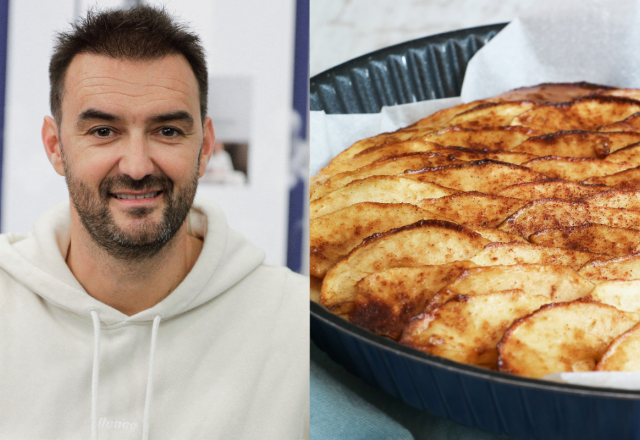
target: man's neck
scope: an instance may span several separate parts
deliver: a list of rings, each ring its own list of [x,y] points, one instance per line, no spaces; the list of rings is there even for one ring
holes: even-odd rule
[[[89,295],[129,316],[133,315],[154,306],[173,291],[187,275],[195,263],[202,248],[202,240],[187,234],[186,222],[171,240],[158,254],[142,261],[127,261],[113,257],[95,243],[76,217],[72,216],[70,242],[66,260],[68,266],[73,274]]]

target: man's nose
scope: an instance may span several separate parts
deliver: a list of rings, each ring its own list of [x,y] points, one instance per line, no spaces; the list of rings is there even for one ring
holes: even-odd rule
[[[154,168],[154,164],[150,156],[150,146],[148,140],[142,135],[133,134],[129,137],[123,146],[123,151],[119,163],[119,168],[120,172],[129,176],[135,180],[140,180],[146,176],[153,174]]]

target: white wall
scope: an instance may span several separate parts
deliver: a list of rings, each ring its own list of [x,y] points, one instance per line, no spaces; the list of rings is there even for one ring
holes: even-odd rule
[[[30,230],[36,218],[47,208],[68,197],[63,178],[56,174],[48,161],[43,148],[40,133],[43,117],[50,114],[48,103],[48,63],[52,50],[54,32],[73,18],[74,5],[72,0],[52,2],[39,2],[35,0],[11,1],[9,9],[9,22],[4,145],[3,157],[2,220],[3,231],[26,232]]]
[[[211,198],[223,208],[230,224],[267,252],[267,262],[281,265],[286,263],[289,155],[291,144],[291,121],[295,0],[282,0],[265,2],[252,0],[186,0],[162,1],[151,0],[146,4],[163,4],[178,17],[191,24],[201,37],[207,54],[210,75],[252,77],[252,102],[250,128],[249,185],[245,187],[201,186],[199,195]],[[40,136],[43,117],[48,114],[48,63],[52,51],[54,31],[64,29],[77,13],[96,3],[100,6],[117,6],[127,1],[103,0],[98,2],[81,0],[59,0],[55,1],[19,0],[10,4],[2,195],[2,232],[29,232],[39,215],[50,206],[69,197],[63,179],[54,172],[45,155]]]

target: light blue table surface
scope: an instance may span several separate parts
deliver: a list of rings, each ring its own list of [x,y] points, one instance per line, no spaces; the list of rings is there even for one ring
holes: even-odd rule
[[[508,436],[496,436],[477,429],[470,428],[413,408],[398,400],[368,385],[331,360],[324,352],[311,343],[311,366],[310,375],[311,397],[311,440],[463,440],[467,439],[480,440],[509,440]]]

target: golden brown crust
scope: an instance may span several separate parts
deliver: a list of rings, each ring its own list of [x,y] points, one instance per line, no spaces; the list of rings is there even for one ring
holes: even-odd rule
[[[640,313],[640,295],[637,294],[640,290],[640,280],[606,280],[597,283],[593,289],[586,298],[587,299],[612,306],[624,312]]]
[[[357,203],[366,202],[391,203],[406,203],[415,204],[425,198],[440,197],[457,193],[458,191],[429,182],[421,182],[396,176],[373,176],[363,179],[354,181],[339,189],[310,203],[310,218],[314,219]]]
[[[397,175],[405,172],[409,170],[417,170],[432,167],[443,166],[464,162],[451,156],[433,152],[412,152],[384,158],[378,160],[370,164],[352,171],[343,172],[332,176],[314,190],[311,196],[311,200],[315,200],[345,186],[353,181],[360,180],[370,177],[380,175]]]
[[[432,142],[428,142],[418,138],[397,142],[387,143],[371,147],[357,153],[350,159],[346,160],[334,165],[331,170],[331,175],[325,176],[325,180],[318,183],[321,184],[328,178],[332,176],[343,172],[352,171],[361,168],[381,159],[407,153],[416,152],[426,152],[431,151],[440,146]]]
[[[516,90],[501,97],[465,104],[436,113],[409,127],[357,142],[338,156],[312,182],[314,192],[322,184],[327,195],[311,202],[311,216],[316,224],[324,224],[322,235],[313,234],[311,251],[327,269],[318,300],[330,310],[373,332],[395,339],[404,331],[403,342],[430,353],[489,368],[496,368],[497,342],[520,312],[529,314],[550,301],[570,301],[585,295],[616,307],[640,309],[640,302],[624,293],[640,281],[640,235],[640,193],[626,191],[640,185],[640,123],[640,100],[640,90],[620,90],[584,83],[547,84]],[[555,305],[540,310],[563,312],[547,324],[595,322],[594,327],[621,328],[640,316],[585,300],[576,307],[591,303],[594,316],[565,313],[569,309]],[[571,330],[570,340],[561,343],[569,362],[559,361],[556,371],[593,369],[602,344],[591,337],[577,337],[588,330]],[[547,342],[528,354],[523,365],[540,365],[531,371],[520,370],[507,361],[504,369],[536,378],[545,373],[547,352],[564,355]],[[368,211],[355,205],[376,206],[380,203],[410,203],[403,208],[410,216],[376,208]],[[421,215],[439,217],[414,223],[418,207],[426,208]],[[552,336],[567,333],[558,326],[539,330]],[[332,213],[340,208],[353,213],[344,217]],[[402,174],[367,177],[367,172]],[[631,281],[606,281],[617,277]]]
[[[424,352],[441,356],[454,360],[493,369],[497,368],[497,345],[505,331],[515,319],[528,314],[551,300],[542,296],[527,294],[519,289],[478,295],[457,295],[423,315],[411,321],[403,333],[399,342]]]
[[[640,371],[640,322],[627,331],[616,338],[610,345],[596,366],[595,371]]]
[[[325,306],[342,314],[350,312],[353,308],[353,301],[357,292],[357,282],[367,275],[396,267],[414,267],[427,265],[442,264],[469,259],[483,248],[489,242],[472,230],[454,223],[436,220],[422,220],[413,224],[368,237],[345,257],[329,270],[323,281],[320,303]]]
[[[422,312],[427,301],[441,288],[458,277],[467,268],[476,267],[471,261],[459,261],[441,265],[410,268],[396,268],[366,276],[357,283],[358,293],[354,302],[354,308],[349,315],[350,321],[375,333],[397,339],[410,319]]]
[[[487,127],[473,129],[453,126],[426,134],[422,139],[428,141],[436,143],[442,146],[452,146],[476,149],[501,150],[510,150],[524,141],[529,137],[541,134],[540,132],[526,127],[517,126]]]
[[[581,275],[595,282],[602,280],[633,280],[640,279],[640,253],[636,253],[607,260],[597,260],[591,261],[584,265],[579,271]]]
[[[527,243],[527,240],[520,236],[503,231],[497,229],[492,227],[486,227],[474,226],[470,228],[480,234],[484,238],[491,242],[498,243],[512,243],[514,242]]]
[[[609,260],[611,256],[586,252],[555,248],[529,243],[523,243],[514,242],[510,243],[490,243],[486,245],[484,249],[471,258],[472,261],[480,266],[531,264],[556,265],[567,266],[575,270],[579,269],[589,262],[596,260]]]
[[[584,82],[576,82],[574,83],[545,83],[533,86],[521,87],[499,95],[494,99],[503,100],[528,100],[540,103],[553,102],[551,103],[565,102],[569,101],[602,91],[616,90],[616,88]]]
[[[529,153],[538,156],[546,156],[551,155],[573,157],[581,157],[604,158],[609,152],[609,145],[608,136],[602,133],[575,130],[571,131],[564,131],[531,137],[513,149],[512,151]]]
[[[546,176],[522,166],[487,159],[476,161],[466,162],[462,164],[444,166],[406,172],[401,176],[425,182],[432,182],[447,187],[463,191],[476,191],[491,194],[495,193],[506,187],[518,183],[545,180]]]
[[[585,180],[581,183],[588,184],[603,184],[616,189],[625,190],[633,190],[640,189],[640,167],[635,167],[611,175],[598,177],[593,177]]]
[[[609,190],[594,195],[589,197],[586,197],[582,200],[593,205],[605,207],[622,209],[636,211],[640,211],[640,191],[637,190],[633,191]]]
[[[543,174],[551,178],[558,178],[571,181],[578,183],[590,178],[595,177],[610,175],[623,171],[631,167],[631,165],[625,162],[616,163],[589,157],[582,157],[580,158],[574,157],[545,156],[531,160],[521,165]]]
[[[449,196],[433,199],[425,199],[417,205],[422,208],[449,218],[454,219],[459,223],[471,227],[475,226],[486,227],[495,227],[506,219],[511,214],[523,206],[527,202],[517,199],[481,193],[476,191],[469,191]]]
[[[391,235],[427,226],[431,226],[448,229],[460,233],[467,235],[471,238],[477,238],[481,235],[468,228],[458,224],[447,221],[437,220],[420,220],[412,224],[392,229],[382,233],[377,233],[365,238],[360,246],[363,246]]]
[[[543,104],[529,110],[514,118],[512,125],[520,125],[549,133],[565,130],[575,130],[594,131],[601,127],[624,119],[640,111],[640,102],[627,98],[607,96],[601,97],[596,97],[581,98],[571,102],[551,104]]]
[[[515,117],[523,113],[536,107],[538,104],[528,101],[511,101],[509,102],[498,102],[482,104],[457,115],[449,121],[446,125],[451,126],[456,126],[464,128],[477,128],[494,127],[509,126]]]
[[[574,300],[585,296],[593,290],[594,285],[567,266],[562,266],[535,264],[519,264],[517,265],[501,265],[478,267],[467,269],[457,278],[438,291],[428,302],[424,312],[427,313],[433,308],[447,301],[452,297],[459,294],[473,295],[484,294],[497,291],[520,290],[532,295],[540,295],[548,298],[554,302],[562,302]]]
[[[427,117],[421,119],[415,123],[404,128],[406,130],[416,129],[428,127],[428,128],[444,126],[448,122],[456,115],[475,107],[487,101],[481,100],[468,103],[441,110]]]
[[[640,231],[634,229],[613,227],[599,224],[587,223],[579,226],[556,229],[549,229],[540,231],[533,234],[528,238],[530,242],[547,246],[610,255],[614,257],[618,257],[640,252]]]
[[[362,151],[375,146],[396,143],[410,140],[415,138],[419,138],[433,131],[432,129],[424,128],[418,128],[416,129],[399,132],[384,133],[356,142],[332,159],[330,163],[318,173],[315,177],[311,179],[314,184],[320,184],[329,177],[335,174],[337,170],[344,166],[344,164],[348,164],[355,155]]]
[[[621,209],[601,207],[582,201],[555,199],[539,199],[528,203],[504,221],[498,228],[527,238],[538,231],[553,229],[560,229],[592,223],[601,224],[614,227],[631,228],[640,227],[640,213]]]
[[[605,90],[593,93],[593,95],[598,96],[612,96],[623,97],[636,100],[640,100],[640,89],[635,89],[625,88],[623,89]]]
[[[611,306],[583,299],[579,299],[568,303],[555,303],[542,306],[536,311],[515,321],[507,331],[497,345],[499,356],[498,367],[500,371],[536,378],[555,372],[570,371],[592,371],[613,339],[633,326],[637,319],[637,315],[622,312]],[[547,342],[553,340],[553,344]]]
[[[607,132],[627,131],[629,132],[640,131],[640,112],[638,112],[621,121],[606,125],[598,128],[598,131]]]
[[[524,162],[531,160],[537,157],[533,154],[502,150],[493,150],[486,148],[479,149],[460,147],[436,147],[433,151],[438,153],[450,155],[460,160],[469,161],[488,159],[500,162],[510,163],[520,165]]]
[[[555,178],[538,181],[517,184],[507,187],[496,193],[497,195],[531,201],[535,200],[551,198],[570,200],[579,200],[611,189],[605,185],[588,185]]]
[[[310,221],[310,272],[314,277],[323,278],[331,267],[344,257],[364,239],[374,234],[384,232],[397,227],[413,223],[421,219],[442,219],[442,217],[410,204],[390,204],[370,202],[362,202]]]
[[[627,162],[630,166],[630,168],[640,166],[640,142],[638,142],[619,149],[612,153],[607,156],[606,159],[611,162]]]

